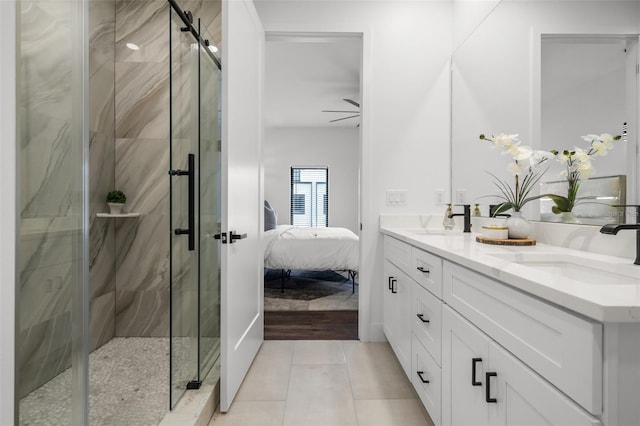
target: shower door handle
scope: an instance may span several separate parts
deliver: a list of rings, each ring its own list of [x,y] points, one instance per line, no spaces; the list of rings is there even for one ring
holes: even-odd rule
[[[175,235],[188,235],[188,251],[195,251],[195,154],[188,154],[188,170],[186,171],[179,170],[170,172],[171,175],[184,176],[188,176],[188,229],[175,229]]]

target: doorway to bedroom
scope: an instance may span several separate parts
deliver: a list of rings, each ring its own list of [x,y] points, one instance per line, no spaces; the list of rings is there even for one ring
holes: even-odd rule
[[[264,284],[265,340],[358,340],[359,270],[359,249],[360,82],[363,39],[359,36],[316,34],[268,34],[266,39],[264,120],[265,134],[263,151],[265,213],[265,269]]]

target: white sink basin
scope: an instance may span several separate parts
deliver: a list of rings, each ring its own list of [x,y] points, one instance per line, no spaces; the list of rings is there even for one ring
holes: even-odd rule
[[[571,254],[545,253],[491,253],[490,256],[529,267],[549,273],[560,278],[566,278],[589,284],[604,285],[637,285],[640,281],[640,266],[634,265],[629,260],[629,264],[619,264],[600,261]]]
[[[411,233],[417,235],[445,235],[462,234],[460,233],[462,232],[453,230],[435,229],[421,229],[419,230],[414,230],[408,231]]]

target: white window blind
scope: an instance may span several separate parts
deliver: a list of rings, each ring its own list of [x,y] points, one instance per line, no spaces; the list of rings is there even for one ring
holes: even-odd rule
[[[290,202],[291,206],[291,225],[299,227],[328,227],[328,168],[324,167],[309,167],[305,168],[291,167],[291,198]]]

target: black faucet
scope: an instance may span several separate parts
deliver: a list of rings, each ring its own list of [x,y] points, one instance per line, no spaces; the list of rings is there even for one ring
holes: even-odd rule
[[[451,218],[457,216],[464,216],[464,228],[463,232],[468,233],[472,232],[471,231],[471,205],[469,204],[466,204],[462,205],[464,208],[464,213],[449,214],[449,218]]]
[[[607,224],[603,226],[600,230],[601,233],[611,235],[615,235],[621,230],[636,230],[636,257],[634,263],[635,264],[640,266],[640,205],[618,205],[614,207],[636,207],[636,224]]]

